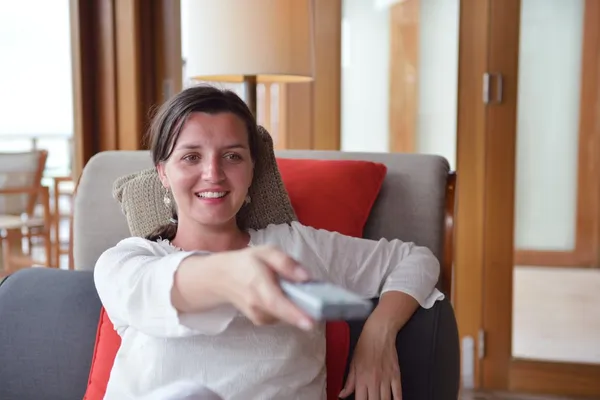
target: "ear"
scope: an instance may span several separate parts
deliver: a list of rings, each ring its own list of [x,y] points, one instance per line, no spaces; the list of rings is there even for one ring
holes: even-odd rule
[[[165,171],[165,167],[163,162],[160,162],[160,163],[156,165],[157,172],[163,186],[163,187],[168,188],[170,187],[168,179]]]

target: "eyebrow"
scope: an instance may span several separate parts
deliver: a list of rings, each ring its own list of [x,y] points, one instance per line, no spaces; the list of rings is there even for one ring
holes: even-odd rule
[[[176,146],[176,149],[181,150],[193,150],[202,149],[203,146],[199,144],[189,143],[190,144],[185,144],[178,146]],[[232,144],[230,145],[224,146],[223,149],[248,149],[248,146],[247,146],[243,144]]]

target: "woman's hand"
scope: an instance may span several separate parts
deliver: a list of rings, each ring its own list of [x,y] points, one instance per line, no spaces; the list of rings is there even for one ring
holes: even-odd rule
[[[298,282],[309,280],[309,274],[293,259],[278,249],[268,246],[259,246],[231,252],[223,253],[220,262],[225,284],[226,299],[257,325],[261,325],[273,323],[279,320],[295,325],[305,330],[311,330],[315,322],[305,313],[290,301],[281,290],[279,283],[280,278]]]
[[[367,321],[356,345],[347,380],[343,389],[338,397],[344,398],[355,392],[355,400],[397,400],[402,399],[401,381],[400,372],[395,344],[397,332],[389,331]]]

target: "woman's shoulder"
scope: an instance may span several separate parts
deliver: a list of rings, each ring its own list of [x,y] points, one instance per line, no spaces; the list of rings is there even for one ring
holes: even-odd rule
[[[141,237],[136,237],[132,236],[121,240],[112,248],[119,251],[125,251],[144,250],[151,254],[159,255],[166,254],[178,251],[179,249],[172,245],[170,241],[165,239],[161,239],[154,241]]]
[[[271,224],[264,228],[250,231],[251,239],[251,243],[254,245],[273,244],[286,244],[286,242],[293,242],[297,244],[298,242],[305,241],[311,242],[323,236],[318,233],[328,234],[329,232],[311,227],[303,224],[297,221],[293,221],[289,223],[275,224]]]
[[[292,237],[300,230],[304,229],[303,225],[296,221],[289,222],[291,223],[270,224],[264,228],[258,229],[253,229],[249,230],[251,238],[251,243],[255,245],[272,244],[270,243],[284,241]]]
[[[297,221],[290,221],[292,222],[277,224],[270,224],[264,228],[250,230],[251,235],[252,234],[275,235],[285,233],[291,233],[296,231],[300,231],[309,228]]]

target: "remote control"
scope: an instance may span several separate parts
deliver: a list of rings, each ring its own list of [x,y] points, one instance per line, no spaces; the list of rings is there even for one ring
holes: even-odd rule
[[[370,300],[362,298],[356,294],[341,287],[322,281],[311,281],[298,283],[285,280],[281,280],[280,284],[283,291],[291,301],[313,318],[319,321],[346,320],[364,319],[369,316],[373,306]]]

